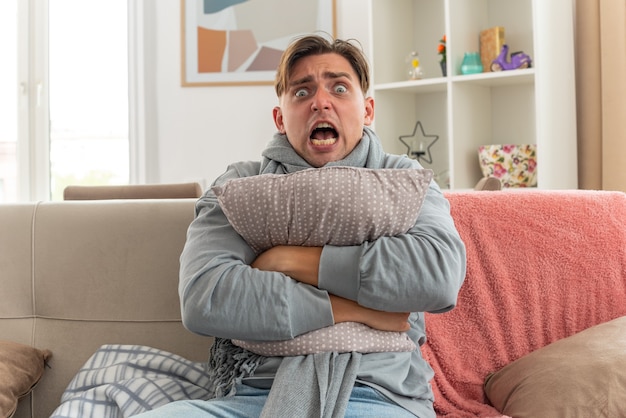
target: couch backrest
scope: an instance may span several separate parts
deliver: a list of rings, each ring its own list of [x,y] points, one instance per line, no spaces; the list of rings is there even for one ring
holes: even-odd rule
[[[545,191],[529,189],[492,192],[477,192],[447,193],[456,226],[467,247],[467,275],[459,296],[457,307],[449,313],[426,316],[428,341],[422,351],[435,370],[434,387],[437,412],[441,414],[452,413],[460,404],[478,416],[486,400],[482,386],[486,375],[539,348],[592,326],[626,314],[626,194],[619,192],[595,191]]]
[[[0,205],[0,288],[2,292],[0,307],[0,338],[51,350],[53,356],[49,368],[29,399],[20,401],[16,417],[47,417],[59,405],[62,392],[84,362],[103,344],[141,344],[170,351],[196,361],[206,361],[211,340],[194,335],[182,326],[177,289],[179,261],[188,226],[194,215],[194,199],[157,200],[85,201]]]
[[[65,188],[63,194],[64,200],[99,200],[122,199],[158,199],[191,198],[199,198],[202,194],[202,189],[200,184],[196,182],[189,183],[157,184],[123,185],[106,185],[92,186],[70,185]]]

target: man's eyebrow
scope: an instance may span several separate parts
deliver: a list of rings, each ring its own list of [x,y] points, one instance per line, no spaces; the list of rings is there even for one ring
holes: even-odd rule
[[[297,86],[305,84],[311,82],[313,79],[313,77],[309,75],[293,81],[288,84],[291,86]]]
[[[328,71],[323,73],[323,77],[327,79],[335,79],[344,77],[350,79],[351,79],[350,73],[344,72],[336,72]],[[313,76],[309,75],[293,81],[288,85],[293,86],[297,86],[305,84],[313,81]]]
[[[351,79],[351,77],[349,73],[345,72],[332,72],[328,71],[330,72],[326,72],[323,74],[325,78],[340,78],[344,77],[350,79]]]

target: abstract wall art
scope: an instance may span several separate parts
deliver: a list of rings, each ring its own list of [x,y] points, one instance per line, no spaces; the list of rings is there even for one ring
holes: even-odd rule
[[[280,56],[287,46],[294,38],[309,33],[325,33],[334,37],[336,33],[335,12],[335,0],[181,0],[182,86],[249,85],[272,84]]]

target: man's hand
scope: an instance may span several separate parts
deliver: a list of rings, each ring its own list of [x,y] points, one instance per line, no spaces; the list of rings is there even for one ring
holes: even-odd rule
[[[362,306],[353,301],[330,294],[330,299],[335,323],[344,322],[358,322],[369,326],[372,328],[384,331],[392,331],[401,332],[409,330],[410,324],[408,323],[409,313],[401,312],[387,312],[370,309]]]

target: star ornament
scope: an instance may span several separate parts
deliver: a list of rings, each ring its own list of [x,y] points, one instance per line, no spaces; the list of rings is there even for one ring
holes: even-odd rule
[[[407,148],[407,155],[418,160],[421,160],[429,164],[432,164],[432,159],[431,148],[438,139],[439,135],[427,135],[424,131],[421,121],[417,121],[411,135],[404,135],[399,137],[399,139]],[[428,143],[425,149],[422,145]],[[419,126],[420,133],[418,133],[418,128]]]

